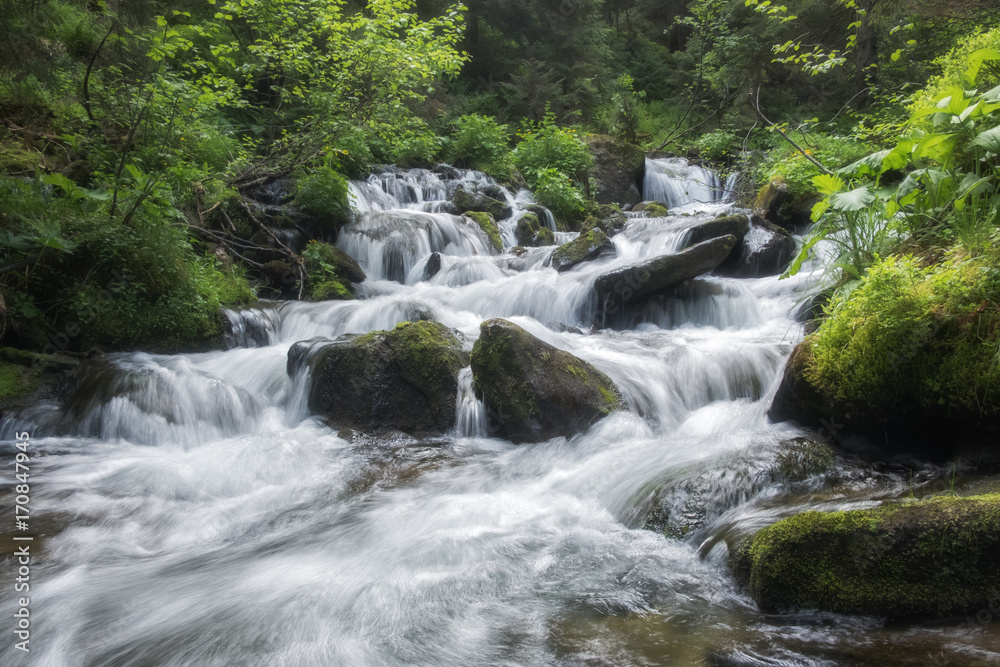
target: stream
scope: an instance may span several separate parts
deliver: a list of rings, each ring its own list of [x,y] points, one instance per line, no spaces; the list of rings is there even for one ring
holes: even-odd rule
[[[269,302],[226,314],[232,324],[231,349],[195,354],[118,353],[95,365],[77,391],[63,405],[38,405],[3,422],[3,452],[12,461],[14,431],[32,431],[32,519],[39,532],[31,582],[32,650],[27,656],[3,642],[2,665],[87,666],[343,665],[347,666],[590,665],[996,665],[1000,659],[1000,621],[896,627],[882,620],[817,613],[765,616],[734,583],[727,567],[727,542],[800,511],[856,508],[936,488],[951,470],[865,464],[839,455],[831,466],[811,466],[798,447],[809,435],[791,424],[771,424],[765,415],[789,353],[805,333],[796,315],[819,287],[823,268],[814,262],[790,279],[702,277],[672,296],[618,314],[598,329],[594,280],[607,270],[682,249],[688,227],[738,209],[726,201],[733,182],[677,159],[648,161],[644,196],[670,204],[666,218],[634,215],[613,241],[618,256],[584,263],[561,274],[546,265],[554,246],[492,255],[486,235],[468,220],[441,211],[455,187],[498,190],[484,174],[462,171],[456,180],[428,170],[386,169],[350,185],[357,216],[337,240],[368,272],[355,301]],[[482,320],[507,317],[540,339],[588,361],[615,380],[628,406],[579,435],[520,447],[489,436],[485,406],[475,397],[468,370],[461,376],[456,426],[442,437],[421,439],[341,431],[308,414],[306,382],[293,385],[286,372],[286,353],[297,340],[387,329],[406,320],[434,319],[457,331],[471,350]],[[505,247],[515,246],[514,228],[532,196],[500,189],[515,213],[500,224]],[[0,609],[13,609],[13,566],[0,571]],[[427,280],[425,266],[431,253],[441,253],[441,269]],[[13,486],[3,487],[4,507],[12,507]],[[5,533],[4,554],[13,552],[12,534]],[[576,237],[559,231],[558,244]]]

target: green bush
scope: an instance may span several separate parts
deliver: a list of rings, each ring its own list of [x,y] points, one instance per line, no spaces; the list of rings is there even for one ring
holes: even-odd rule
[[[340,226],[346,222],[349,210],[348,189],[348,183],[346,177],[329,167],[321,167],[297,179],[295,202],[305,211],[314,215],[335,226]]]
[[[813,164],[786,142],[782,142],[777,149],[769,153],[762,167],[765,182],[782,178],[788,187],[790,198],[795,201],[816,193],[812,183],[813,177],[821,173]],[[816,132],[806,133],[792,133],[792,138],[810,154],[829,169],[837,169],[848,165],[873,152],[871,146],[856,139]]]
[[[716,162],[721,162],[738,154],[742,147],[742,138],[732,132],[724,130],[718,130],[700,136],[691,146],[703,158]]]
[[[537,201],[551,210],[556,217],[565,220],[571,220],[579,218],[585,209],[585,199],[582,192],[576,187],[568,176],[556,168],[543,169],[536,176],[535,181],[534,194]]]
[[[546,113],[544,120],[517,133],[521,140],[513,152],[514,163],[532,189],[538,188],[542,172],[551,169],[555,169],[579,182],[585,179],[594,162],[578,130],[556,126],[554,113]]]
[[[495,118],[472,114],[459,117],[453,124],[455,129],[450,142],[448,153],[449,160],[461,166],[480,170],[495,176],[503,177],[508,175],[511,167],[511,153],[508,142],[508,126],[497,123]]]

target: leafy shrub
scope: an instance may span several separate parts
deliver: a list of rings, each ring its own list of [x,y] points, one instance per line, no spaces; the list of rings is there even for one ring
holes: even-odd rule
[[[320,167],[297,180],[295,200],[302,209],[336,226],[342,225],[346,222],[349,209],[348,190],[347,178],[330,167]]]
[[[508,142],[508,126],[497,123],[495,118],[472,114],[459,117],[454,123],[455,129],[448,151],[449,159],[457,164],[480,170],[495,176],[502,177],[508,175],[511,165],[511,153]]]
[[[582,192],[576,187],[568,176],[556,168],[548,168],[536,174],[534,194],[538,202],[550,209],[556,216],[564,220],[571,220],[580,217],[585,208],[585,199]]]
[[[701,135],[692,145],[692,148],[698,152],[700,156],[714,162],[720,162],[738,153],[742,147],[742,139],[734,133],[726,130],[719,130]]]
[[[781,146],[769,154],[763,166],[766,180],[781,178],[787,184],[790,197],[794,200],[806,197],[815,193],[812,183],[813,177],[821,173],[815,166],[788,144],[783,142]],[[816,159],[830,169],[837,169],[848,165],[869,154],[872,150],[871,146],[855,139],[822,133],[798,133],[792,137]]]
[[[541,174],[547,170],[554,169],[579,181],[585,179],[592,165],[592,157],[576,129],[560,127],[555,124],[555,115],[550,112],[545,115],[544,120],[517,133],[521,140],[513,153],[514,162],[531,188],[536,189],[540,182]]]

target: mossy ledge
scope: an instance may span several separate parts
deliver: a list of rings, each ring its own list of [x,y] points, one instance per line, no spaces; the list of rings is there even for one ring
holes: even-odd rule
[[[498,253],[502,252],[503,247],[502,238],[497,224],[492,215],[488,213],[472,211],[467,211],[463,214],[474,221],[482,230],[486,235],[494,251]]]
[[[288,374],[296,378],[307,365],[311,372],[309,407],[312,412],[324,415],[339,426],[362,429],[395,429],[416,435],[442,432],[454,426],[459,371],[469,364],[469,356],[453,332],[437,321],[403,322],[390,331],[377,331],[362,335],[344,335],[335,340],[317,339],[297,343],[288,351]]]
[[[809,609],[895,618],[937,616],[975,612],[995,597],[1000,587],[1000,493],[963,498],[939,497],[921,501],[891,503],[869,509],[826,513],[811,511],[785,519],[739,542],[731,552],[730,563],[737,581],[745,586],[763,611],[770,613]]]
[[[471,364],[476,392],[486,401],[491,427],[500,435],[516,443],[538,442],[583,431],[603,416],[623,407],[620,391],[606,375],[587,362],[536,338],[520,327],[504,319],[492,319],[482,323],[479,338],[472,351]]]

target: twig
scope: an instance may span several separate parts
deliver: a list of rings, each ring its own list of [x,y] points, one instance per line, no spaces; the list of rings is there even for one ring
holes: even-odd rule
[[[759,97],[760,87],[758,86],[754,100],[754,108],[757,114],[776,131],[778,132],[781,137],[795,148],[804,157],[813,164],[825,174],[831,175],[834,173],[809,154],[774,123],[767,118],[762,112],[759,105]]]

